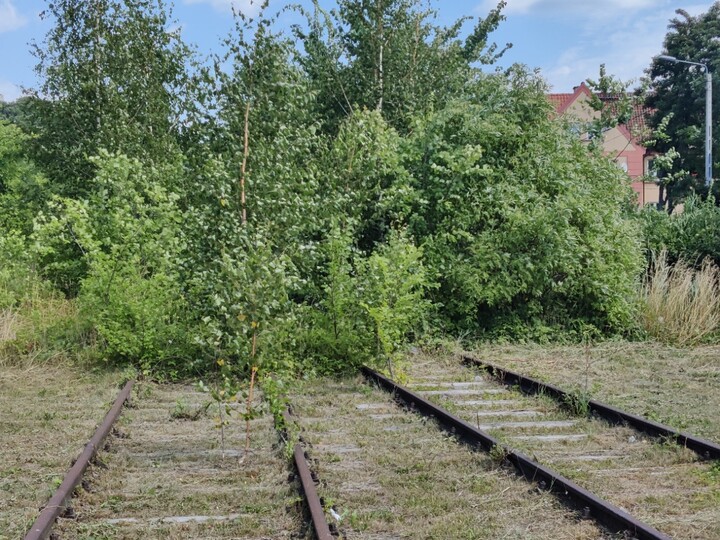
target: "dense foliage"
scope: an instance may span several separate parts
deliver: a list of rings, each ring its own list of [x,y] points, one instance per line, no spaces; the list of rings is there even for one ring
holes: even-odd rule
[[[636,232],[619,210],[630,198],[621,172],[602,157],[591,153],[574,137],[549,120],[549,109],[541,82],[517,69],[505,78],[483,82],[472,99],[452,104],[420,122],[412,138],[411,165],[420,204],[410,219],[418,237],[427,239],[428,262],[442,284],[435,297],[447,319],[467,332],[500,326],[503,333],[528,334],[528,324],[543,333],[554,326],[577,330],[588,324],[603,331],[620,331],[632,324],[633,277],[641,270]]]
[[[35,158],[49,176],[55,193],[79,198],[92,191],[92,181],[96,168],[89,159],[103,149],[154,163],[172,152],[179,114],[179,103],[184,96],[185,64],[189,54],[176,32],[167,31],[168,18],[164,0],[98,0],[91,2],[72,0],[53,0],[42,14],[53,23],[44,43],[33,47],[38,60],[37,71],[43,83],[30,109],[37,137],[34,147]]]
[[[644,210],[641,215],[647,251],[650,254],[666,251],[670,264],[682,260],[691,265],[699,268],[705,259],[709,259],[720,267],[720,209],[712,199],[703,201],[695,196],[687,199],[682,213],[669,214],[651,209]]]
[[[26,275],[69,297],[84,325],[72,334],[98,346],[104,358],[134,364],[146,372],[177,376],[225,365],[248,374],[295,370],[320,373],[351,369],[365,361],[393,372],[401,362],[407,343],[430,330],[468,336],[531,337],[620,333],[632,330],[636,284],[643,265],[639,237],[628,213],[630,192],[626,176],[595,150],[585,147],[552,119],[542,79],[519,66],[489,74],[480,69],[503,53],[488,37],[502,20],[503,2],[460,39],[464,19],[448,28],[436,27],[420,0],[339,0],[337,9],[326,13],[318,5],[291,37],[278,33],[265,8],[255,20],[237,14],[234,31],[223,41],[224,53],[205,66],[197,66],[178,34],[165,31],[171,16],[161,0],[54,1],[48,13],[54,24],[38,53],[44,86],[35,98],[8,113],[0,128],[0,251],[0,309],[19,305],[25,281],[8,275]]]

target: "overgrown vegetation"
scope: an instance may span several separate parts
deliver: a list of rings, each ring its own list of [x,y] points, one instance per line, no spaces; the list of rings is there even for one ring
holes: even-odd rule
[[[670,263],[682,260],[695,267],[701,266],[706,258],[712,260],[716,265],[720,264],[720,208],[712,197],[704,201],[694,195],[686,200],[682,212],[670,214],[649,209],[644,210],[641,214],[644,237],[648,254],[665,250]]]
[[[202,66],[177,32],[165,31],[173,18],[163,0],[107,0],[91,3],[63,0],[46,11],[52,25],[45,41],[36,47],[43,87],[17,104],[0,124],[0,346],[7,361],[19,361],[24,355],[87,351],[95,358],[133,366],[153,376],[178,377],[207,374],[224,358],[233,377],[268,379],[273,372],[327,373],[351,370],[366,361],[393,372],[408,343],[432,331],[456,336],[541,339],[634,334],[638,328],[638,287],[644,266],[641,230],[631,212],[631,190],[622,172],[551,119],[543,79],[521,66],[490,73],[482,67],[493,63],[506,49],[491,42],[491,34],[503,20],[503,1],[483,20],[461,20],[447,28],[435,26],[434,13],[418,0],[339,0],[337,9],[325,12],[318,2],[289,36],[278,32],[266,3],[254,20],[237,13],[235,28],[222,42],[223,52]],[[715,247],[678,239],[677,258],[717,253]],[[689,204],[683,231],[697,239],[700,221]],[[670,218],[647,214],[646,223],[659,223]],[[699,216],[714,216],[712,209],[698,204]]]
[[[720,270],[711,260],[705,259],[697,270],[681,260],[672,265],[668,262],[666,252],[662,251],[655,257],[643,288],[644,309],[642,315],[642,321],[645,328],[650,335],[662,342],[683,345],[701,342],[714,335],[720,330]]]

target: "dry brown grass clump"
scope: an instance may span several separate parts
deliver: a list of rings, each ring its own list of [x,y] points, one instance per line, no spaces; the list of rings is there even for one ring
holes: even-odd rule
[[[671,266],[667,260],[667,254],[663,251],[656,257],[642,290],[642,324],[648,333],[662,342],[683,345],[699,343],[720,329],[720,269],[709,260],[705,260],[699,269],[694,269],[682,260]]]
[[[0,311],[0,345],[1,343],[15,339],[18,323],[18,316],[13,310],[5,309]]]

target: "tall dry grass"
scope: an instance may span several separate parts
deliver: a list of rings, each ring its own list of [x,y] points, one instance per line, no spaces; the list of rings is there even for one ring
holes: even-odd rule
[[[17,313],[10,309],[0,310],[0,346],[3,342],[15,339],[18,325],[19,323]]]
[[[667,253],[663,251],[653,257],[653,263],[642,289],[642,324],[648,333],[660,341],[680,345],[689,345],[702,342],[720,330],[720,269],[709,260],[705,260],[698,270],[683,261],[670,265],[667,260]]]
[[[40,287],[32,287],[26,294],[25,298],[14,306],[0,308],[0,367],[19,365],[29,366],[37,362],[44,363],[51,361],[63,361],[73,357],[89,345],[88,325],[81,319],[77,302],[65,298],[61,295],[47,291]]]

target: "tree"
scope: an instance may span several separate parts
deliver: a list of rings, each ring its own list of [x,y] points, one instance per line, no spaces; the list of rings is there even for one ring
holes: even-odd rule
[[[461,93],[467,82],[476,77],[476,64],[492,64],[512,45],[501,49],[487,39],[504,18],[502,11],[507,2],[500,1],[487,17],[479,19],[470,35],[464,40],[458,39],[463,25],[469,18],[462,18],[449,27],[440,27],[431,23],[437,13],[420,0],[339,0],[337,10],[323,11],[316,0],[314,14],[308,15],[309,27],[306,31],[296,27],[296,34],[303,43],[305,54],[300,61],[318,89],[318,109],[333,131],[342,119],[357,109],[377,109],[393,127],[402,132],[406,131],[414,114],[442,104]]]
[[[45,187],[47,181],[32,161],[27,158],[27,150],[29,138],[18,126],[0,119],[0,237],[14,232],[26,238],[32,231],[32,220],[42,205]]]
[[[34,53],[38,59],[37,72],[43,82],[33,109],[33,120],[38,136],[35,147],[38,162],[48,173],[55,192],[69,197],[87,193],[96,168],[89,159],[102,148],[145,161],[167,161],[173,147],[178,118],[177,104],[185,79],[185,63],[189,53],[177,33],[167,29],[169,17],[164,0],[58,0],[49,4],[42,16],[55,21],[42,45],[35,45]]]
[[[289,296],[302,297],[307,281],[295,279],[299,273],[305,277],[317,267],[316,238],[324,229],[317,219],[323,205],[317,196],[320,175],[316,169],[316,154],[323,151],[316,123],[311,117],[313,93],[304,74],[292,61],[292,41],[272,33],[272,19],[265,16],[266,2],[258,16],[250,19],[237,12],[234,32],[225,40],[226,54],[215,59],[213,68],[202,71],[195,85],[197,97],[184,140],[193,190],[187,194],[187,211],[184,226],[187,249],[181,261],[188,295],[207,330],[202,340],[219,354],[232,358],[240,368],[269,367],[264,362],[269,347],[282,348],[282,327],[293,314]]]
[[[647,71],[650,83],[646,104],[655,111],[650,122],[653,128],[661,127],[664,121],[668,138],[657,142],[656,149],[663,153],[674,147],[680,155],[680,159],[675,160],[667,174],[672,175],[683,170],[690,172],[666,184],[666,196],[671,205],[681,200],[692,191],[706,193],[704,171],[705,76],[698,68],[684,64],[665,61],[655,58]],[[720,42],[717,38],[720,33],[720,2],[715,2],[707,12],[694,17],[681,9],[676,10],[677,16],[670,21],[668,33],[665,38],[663,54],[689,61],[708,64],[711,73],[720,73]],[[720,118],[720,109],[715,106],[712,121],[715,126]],[[715,96],[720,88],[716,76],[713,87]],[[713,143],[713,155],[717,156],[720,145]]]
[[[23,96],[12,102],[4,102],[0,95],[0,120],[5,120],[17,125],[27,131],[30,131],[30,125],[29,110],[32,104],[34,98],[27,96]]]
[[[595,113],[594,118],[588,122],[586,126],[591,147],[601,146],[606,131],[623,124],[628,124],[642,97],[627,92],[632,81],[625,82],[607,73],[605,65],[601,64],[599,70],[599,78],[595,80],[587,79],[587,84],[592,94],[589,106]],[[639,138],[645,137],[643,133],[632,133]]]

